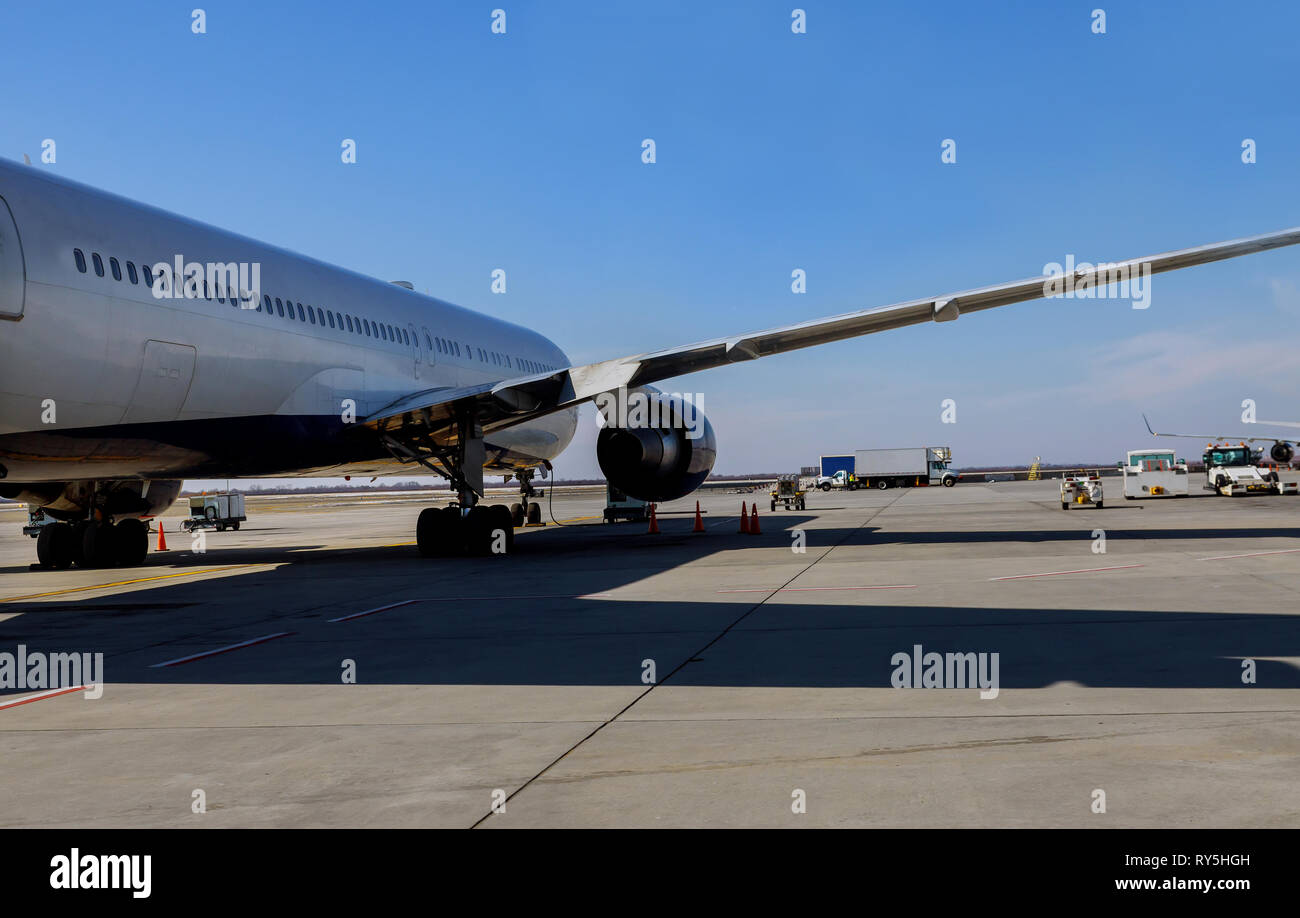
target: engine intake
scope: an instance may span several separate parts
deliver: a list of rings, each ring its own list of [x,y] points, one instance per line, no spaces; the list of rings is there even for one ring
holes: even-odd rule
[[[595,399],[602,418],[602,427],[597,439],[597,459],[602,472],[613,486],[632,497],[649,502],[665,502],[685,496],[700,486],[712,470],[716,457],[716,439],[711,425],[699,407],[676,394],[668,395],[652,387],[645,387],[623,393],[607,393],[608,398]]]
[[[1295,445],[1286,441],[1278,441],[1272,447],[1270,453],[1272,459],[1279,464],[1289,464],[1295,454]]]

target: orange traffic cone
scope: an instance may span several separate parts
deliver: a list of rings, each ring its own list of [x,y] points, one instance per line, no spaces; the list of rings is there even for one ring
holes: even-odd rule
[[[693,532],[703,532],[705,531],[702,519],[699,502],[696,502],[695,518]]]
[[[740,518],[739,533],[748,534],[750,530],[749,527],[748,510],[744,502],[742,500],[742,514]]]
[[[755,502],[752,507],[750,526],[749,530],[750,534],[761,534],[757,509],[757,505]]]
[[[649,525],[647,530],[647,534],[658,534],[660,531],[657,521],[655,506],[652,502],[650,505],[650,510]]]
[[[162,519],[158,519],[158,537],[156,551],[161,552],[169,551],[166,542],[164,531],[164,527]]]

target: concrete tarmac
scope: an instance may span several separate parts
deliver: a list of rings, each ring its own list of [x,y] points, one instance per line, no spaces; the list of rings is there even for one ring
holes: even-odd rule
[[[518,530],[512,558],[419,559],[411,540],[426,495],[253,499],[241,532],[209,533],[203,546],[177,530],[181,508],[166,517],[169,550],[130,570],[28,571],[36,545],[19,533],[26,513],[0,509],[0,653],[103,653],[103,697],[15,688],[0,690],[0,826],[484,826],[862,826],[1297,827],[1300,815],[1300,498],[1122,500],[1117,479],[1107,479],[1105,507],[1061,510],[1055,481],[809,495],[807,511],[770,511],[764,491],[742,497],[759,504],[762,535],[736,533],[741,494],[710,490],[664,507],[657,536],[640,524],[601,524],[602,493],[557,490],[552,511],[566,525]],[[979,687],[895,688],[896,654],[916,653],[997,654],[997,697],[981,698]],[[704,509],[705,534],[690,533],[696,496]]]

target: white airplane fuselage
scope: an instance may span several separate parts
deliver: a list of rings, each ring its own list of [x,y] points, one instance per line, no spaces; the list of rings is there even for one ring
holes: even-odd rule
[[[319,476],[424,473],[416,464],[398,462],[371,437],[351,436],[348,424],[418,390],[459,388],[569,365],[561,349],[537,332],[42,172],[37,168],[0,160],[0,484],[83,480]],[[258,264],[261,296],[246,308],[210,288],[206,296],[157,298],[143,270],[179,258],[185,262]],[[575,432],[578,411],[571,409],[488,434],[486,469],[505,471],[534,468],[562,453]]]

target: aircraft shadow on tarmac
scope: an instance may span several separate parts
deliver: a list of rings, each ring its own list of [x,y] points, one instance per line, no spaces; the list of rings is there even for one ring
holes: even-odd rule
[[[672,519],[658,536],[646,536],[640,526],[580,526],[521,536],[515,558],[420,559],[412,547],[362,549],[214,548],[192,560],[195,566],[293,561],[280,566],[213,579],[175,582],[113,597],[0,605],[14,617],[0,623],[0,651],[24,642],[30,650],[105,652],[109,683],[338,685],[341,659],[355,659],[361,685],[641,685],[642,661],[654,659],[660,684],[689,686],[890,687],[897,652],[998,653],[1001,689],[1034,688],[1069,681],[1097,687],[1250,689],[1241,680],[1243,658],[1256,660],[1258,688],[1300,688],[1300,669],[1276,658],[1300,658],[1300,619],[1295,615],[1229,608],[1099,609],[1088,606],[1090,583],[1074,580],[1067,608],[1025,608],[1027,593],[1007,584],[1007,608],[927,603],[924,581],[912,590],[782,594],[764,603],[765,593],[723,593],[779,585],[783,578],[761,566],[727,567],[722,552],[788,545],[786,532],[811,518],[789,514],[763,516],[763,536],[734,535],[730,522],[704,535],[689,534],[690,520]],[[902,544],[1005,544],[1010,558],[1019,542],[1088,541],[1087,530],[1022,530],[967,532],[885,532],[869,527],[806,529],[809,563],[826,547]],[[1107,538],[1186,541],[1240,537],[1295,539],[1300,528],[1107,530]],[[693,561],[719,566],[692,568],[695,597],[655,580],[654,590],[670,600],[592,596],[675,571]],[[167,668],[151,668],[157,663],[285,630],[294,634],[259,646]],[[328,619],[408,599],[414,604],[343,623]],[[186,564],[185,552],[172,552],[168,564]],[[148,565],[122,577],[150,576]]]

